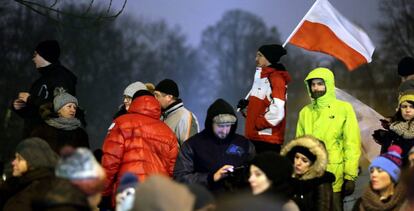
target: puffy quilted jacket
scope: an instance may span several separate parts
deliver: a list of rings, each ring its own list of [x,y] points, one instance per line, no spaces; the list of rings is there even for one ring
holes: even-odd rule
[[[356,181],[358,174],[358,164],[361,153],[361,142],[360,131],[356,115],[351,104],[340,100],[336,99],[335,90],[334,75],[329,69],[323,68],[317,68],[309,73],[305,80],[305,85],[308,91],[309,97],[311,94],[310,89],[307,81],[316,78],[320,78],[324,80],[326,88],[326,93],[321,97],[312,100],[312,103],[307,105],[300,111],[297,125],[296,136],[311,135],[324,142],[328,153],[328,160],[327,170],[335,175],[336,179],[333,185],[333,192],[340,192],[344,179]]]
[[[114,120],[104,141],[103,150],[102,165],[106,173],[105,187],[103,192],[103,196],[115,195],[120,179],[125,172],[130,172],[135,174],[141,183],[149,175],[154,173],[172,176],[175,163],[178,152],[177,140],[175,135],[167,125],[160,120],[161,110],[159,102],[152,96],[142,96],[133,100],[129,109],[128,113],[119,117]]]

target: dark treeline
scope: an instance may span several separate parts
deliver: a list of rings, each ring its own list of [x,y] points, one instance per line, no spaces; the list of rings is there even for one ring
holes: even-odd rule
[[[81,107],[86,111],[87,129],[93,149],[101,147],[107,129],[111,122],[112,116],[121,103],[123,89],[133,81],[151,82],[155,84],[165,78],[170,78],[178,82],[180,89],[180,95],[187,107],[196,113],[203,128],[206,108],[217,97],[224,98],[234,105],[245,96],[251,86],[255,67],[255,54],[258,47],[263,44],[283,42],[276,27],[267,27],[261,18],[254,14],[239,10],[228,11],[218,22],[206,28],[203,32],[199,46],[190,46],[179,28],[170,27],[166,21],[149,21],[133,18],[123,14],[114,21],[101,22],[85,27],[81,20],[63,16],[61,21],[55,22],[16,3],[11,2],[0,6],[0,46],[2,50],[0,54],[0,61],[2,76],[0,80],[0,161],[7,161],[21,137],[22,120],[7,108],[19,91],[28,90],[29,85],[39,76],[31,60],[35,45],[42,40],[54,38],[59,41],[62,49],[61,62],[78,76],[77,96]],[[319,54],[309,53],[288,45],[288,55],[281,60],[293,77],[288,93],[288,125],[287,140],[293,138],[299,109],[309,101],[305,91],[303,80],[307,72],[323,63],[335,72],[337,85],[384,115],[392,115],[399,79],[396,72],[396,65],[401,57],[408,55],[413,56],[414,12],[398,12],[406,9],[404,4],[411,4],[411,11],[414,7],[414,2],[409,3],[402,0],[393,0],[393,8],[388,4],[388,0],[383,0],[381,4],[382,13],[395,15],[384,15],[382,21],[378,23],[378,36],[382,38],[371,64],[365,65],[353,72],[348,72],[342,64],[335,60]],[[67,10],[77,13],[84,11],[80,5],[67,5]],[[242,123],[239,127],[239,133],[243,131]],[[401,29],[390,32],[394,28]]]

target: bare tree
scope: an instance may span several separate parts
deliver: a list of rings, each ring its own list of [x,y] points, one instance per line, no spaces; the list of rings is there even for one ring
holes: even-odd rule
[[[414,1],[408,0],[382,0],[380,3],[380,10],[383,18],[381,22],[377,26],[382,38],[381,41],[381,59],[386,59],[388,63],[395,64],[404,56],[414,56]]]
[[[262,19],[251,13],[240,10],[232,10],[225,13],[219,22],[214,25],[207,28],[203,33],[200,49],[202,50],[210,76],[211,83],[217,88],[211,91],[216,91],[216,96],[226,97],[231,103],[235,103],[247,93],[252,83],[255,70],[255,55],[260,45],[272,43],[280,43],[279,35],[276,28],[268,29]]]
[[[126,5],[127,0],[121,0],[121,7],[117,8],[113,0],[106,1],[106,5],[105,5],[99,1],[92,0],[79,2],[80,1],[48,0],[13,0],[18,4],[19,4],[32,11],[42,16],[46,17],[54,22],[61,24],[69,24],[63,21],[67,17],[83,20],[82,23],[88,26],[104,21],[111,21],[117,18],[123,11]],[[78,10],[79,11],[67,10],[66,6],[75,3],[82,6],[82,9]]]

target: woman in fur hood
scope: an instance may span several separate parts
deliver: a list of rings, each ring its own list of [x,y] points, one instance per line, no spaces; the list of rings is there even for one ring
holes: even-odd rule
[[[332,210],[333,206],[333,195],[332,184],[335,180],[335,176],[331,173],[326,171],[326,168],[328,160],[328,156],[323,142],[311,136],[303,136],[289,142],[281,151],[281,155],[285,156],[291,160],[294,169],[292,177],[292,183],[294,191],[293,199],[301,210],[321,211],[324,210]]]

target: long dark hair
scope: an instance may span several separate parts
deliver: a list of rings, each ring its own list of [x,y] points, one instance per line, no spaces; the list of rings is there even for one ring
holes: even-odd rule
[[[400,103],[397,111],[393,117],[391,118],[391,122],[405,122],[404,118],[403,118],[401,113],[402,113],[400,105],[401,105]],[[407,100],[409,101],[405,101],[403,102],[407,102],[411,105],[414,106],[414,101],[413,101]],[[410,126],[412,122],[413,122],[414,118],[410,120],[409,121]]]

